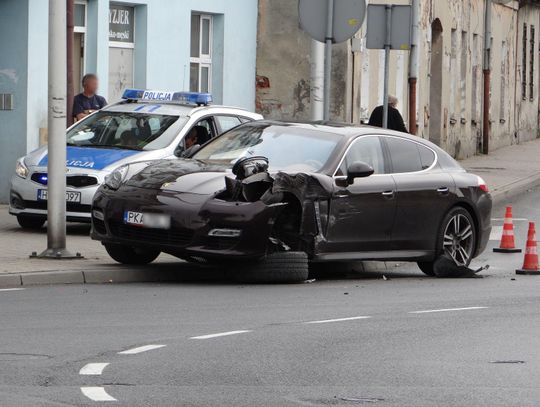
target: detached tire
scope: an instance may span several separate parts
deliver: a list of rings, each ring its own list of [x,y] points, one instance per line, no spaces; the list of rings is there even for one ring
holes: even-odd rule
[[[35,217],[22,215],[18,215],[17,220],[21,228],[31,230],[38,230],[42,228],[46,221],[45,219],[39,217]]]
[[[266,284],[271,283],[295,283],[307,280],[309,275],[308,258],[307,254],[303,252],[277,252],[269,255],[257,262],[242,265],[240,268],[234,271],[235,280],[239,282],[246,283]]]
[[[156,250],[142,249],[121,245],[109,244],[104,244],[106,250],[111,258],[117,262],[122,264],[133,265],[143,265],[148,264],[152,262],[160,255],[160,251]]]
[[[465,209],[461,207],[455,207],[448,212],[443,221],[437,237],[437,255],[433,262],[419,262],[418,266],[427,276],[435,276],[440,278],[459,277],[468,274],[465,272],[472,261],[476,245],[477,233],[474,221],[470,213]]]

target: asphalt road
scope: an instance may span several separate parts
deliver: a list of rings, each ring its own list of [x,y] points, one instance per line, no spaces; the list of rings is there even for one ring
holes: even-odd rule
[[[0,292],[0,406],[218,406],[344,406],[365,405],[400,406],[539,406],[540,396],[540,276],[514,276],[514,269],[522,265],[522,254],[503,255],[491,253],[491,246],[474,264],[478,266],[488,263],[492,266],[481,278],[440,280],[423,276],[414,265],[403,265],[386,274],[368,273],[344,276],[340,274],[308,284],[277,286],[238,285],[217,279],[203,282],[180,282],[160,285],[150,284],[29,287],[23,290]],[[540,222],[539,191],[532,191],[513,202],[518,245],[523,246],[528,219]],[[496,207],[493,217],[502,218],[505,210]]]

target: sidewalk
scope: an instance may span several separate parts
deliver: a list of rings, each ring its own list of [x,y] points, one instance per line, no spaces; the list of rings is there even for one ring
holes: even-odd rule
[[[216,271],[202,269],[188,264],[170,256],[163,255],[152,265],[139,267],[119,265],[112,261],[99,242],[92,241],[88,236],[90,230],[89,225],[68,224],[68,249],[74,253],[79,252],[85,257],[81,260],[49,260],[29,259],[31,252],[40,252],[46,248],[46,228],[38,232],[24,231],[18,225],[14,216],[9,215],[7,206],[0,204],[0,287],[11,287],[24,285],[49,284],[128,282],[184,281],[203,280],[207,277],[216,280]],[[466,169],[483,177],[489,186],[495,202],[500,202],[507,198],[524,192],[540,184],[540,139],[523,144],[504,148],[496,151],[487,156],[476,156],[460,162]],[[364,271],[383,272],[393,270],[395,263],[376,263],[370,262],[361,267]]]
[[[484,178],[492,194],[495,203],[499,203],[508,197],[517,195],[526,191],[536,186],[540,185],[540,138],[533,141],[517,145],[502,148],[484,156],[475,156],[459,162],[468,171],[472,172]]]

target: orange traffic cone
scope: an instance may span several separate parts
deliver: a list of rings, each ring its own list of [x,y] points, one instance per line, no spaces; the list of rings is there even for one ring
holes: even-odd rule
[[[515,243],[513,222],[512,207],[508,206],[506,210],[502,236],[500,244],[500,247],[492,249],[494,252],[501,253],[520,253],[522,250],[515,247]]]
[[[540,271],[536,237],[535,223],[531,222],[529,225],[529,229],[526,250],[525,249],[524,264],[522,269],[516,270],[516,274],[527,275],[540,275]]]

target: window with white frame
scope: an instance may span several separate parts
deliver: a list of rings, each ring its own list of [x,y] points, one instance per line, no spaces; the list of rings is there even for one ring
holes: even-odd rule
[[[211,92],[212,76],[212,38],[213,20],[212,16],[208,15],[193,13],[191,19],[191,40],[190,75],[190,91],[195,92]]]

